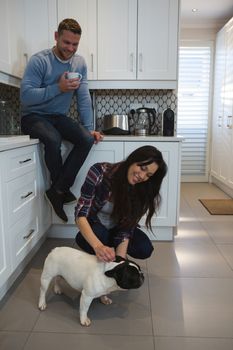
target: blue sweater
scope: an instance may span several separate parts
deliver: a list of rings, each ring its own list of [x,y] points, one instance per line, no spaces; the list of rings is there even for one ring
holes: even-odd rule
[[[70,61],[66,63],[60,62],[53,53],[51,49],[47,49],[33,55],[30,59],[26,68],[21,84],[20,94],[21,104],[21,112],[23,116],[33,113],[43,115],[47,114],[54,115],[67,115],[70,107],[73,94],[76,94],[77,108],[82,125],[89,130],[93,130],[93,116],[92,103],[88,87],[87,78],[87,69],[85,61],[80,55],[74,55]],[[82,73],[82,78],[80,87],[73,92],[61,92],[58,85],[58,81],[60,77],[65,71],[70,71]]]

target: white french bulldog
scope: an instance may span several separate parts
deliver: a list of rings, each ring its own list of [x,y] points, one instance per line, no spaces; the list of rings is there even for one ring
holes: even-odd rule
[[[45,261],[43,271],[41,277],[41,282],[39,302],[38,306],[40,310],[46,310],[46,292],[52,279],[57,276],[62,276],[71,287],[81,292],[80,303],[80,323],[84,326],[89,326],[91,322],[87,315],[91,303],[94,298],[100,297],[103,304],[111,304],[112,300],[105,295],[111,292],[120,289],[131,289],[138,288],[144,283],[144,276],[139,266],[134,262],[117,256],[115,262],[100,262],[95,255],[91,255],[73,248],[67,247],[57,247],[50,252]],[[55,294],[62,294],[58,283],[58,279],[56,277],[54,287]]]

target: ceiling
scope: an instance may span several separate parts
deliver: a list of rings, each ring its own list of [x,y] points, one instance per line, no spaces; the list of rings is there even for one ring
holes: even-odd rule
[[[220,29],[233,15],[233,0],[181,0],[181,27],[185,28],[215,28]],[[192,12],[192,8],[196,8],[199,10],[196,12]]]

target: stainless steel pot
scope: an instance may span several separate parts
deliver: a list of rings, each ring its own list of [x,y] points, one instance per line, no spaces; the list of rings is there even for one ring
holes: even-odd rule
[[[122,135],[129,134],[129,124],[128,115],[124,114],[112,114],[110,115],[105,115],[103,118],[103,130],[104,134],[115,135]]]

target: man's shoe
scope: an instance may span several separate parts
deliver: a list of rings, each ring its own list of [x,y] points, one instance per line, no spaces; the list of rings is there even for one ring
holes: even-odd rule
[[[63,203],[65,204],[69,204],[76,203],[77,201],[77,199],[75,195],[69,190],[63,194]]]
[[[63,220],[65,222],[69,221],[63,209],[64,197],[64,195],[62,194],[57,193],[53,188],[51,188],[45,192],[45,196],[48,201],[54,210],[57,216]]]

